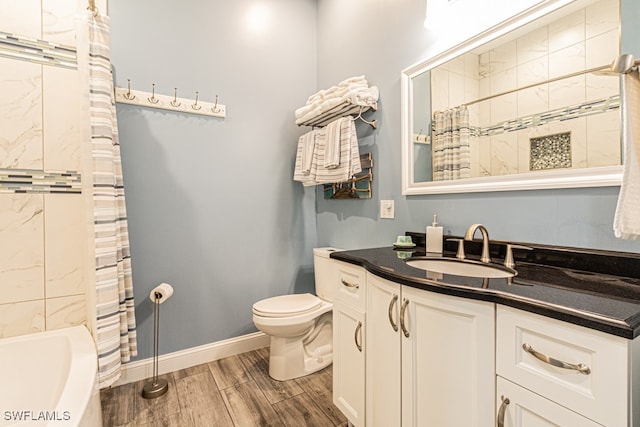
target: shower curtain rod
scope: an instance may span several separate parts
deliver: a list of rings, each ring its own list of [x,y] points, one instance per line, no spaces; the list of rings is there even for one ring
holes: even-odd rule
[[[632,67],[636,67],[640,64],[640,60],[635,60],[631,57],[627,68],[623,69],[617,69],[613,64],[601,66],[579,71],[549,79],[545,81],[533,83],[525,86],[505,91],[468,102],[463,104],[464,106],[468,106],[509,94],[541,85],[550,83],[569,78],[587,74],[605,71],[609,71],[609,73],[603,73],[603,75],[608,74],[606,75],[622,74],[630,71]],[[623,58],[626,56],[622,54],[619,58]]]

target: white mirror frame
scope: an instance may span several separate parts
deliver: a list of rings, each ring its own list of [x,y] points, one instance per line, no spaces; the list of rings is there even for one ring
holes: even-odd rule
[[[401,74],[401,121],[402,195],[442,194],[480,192],[546,189],[615,186],[621,185],[622,166],[615,166],[540,172],[464,179],[451,181],[436,181],[414,182],[413,111],[413,83],[412,79],[429,70],[447,62],[459,56],[562,7],[574,3],[575,0],[547,0],[483,32],[444,52],[405,69]]]

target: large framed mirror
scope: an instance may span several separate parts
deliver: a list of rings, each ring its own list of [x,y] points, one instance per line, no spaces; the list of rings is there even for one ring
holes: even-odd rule
[[[610,63],[620,54],[620,0],[567,0],[561,1],[545,1],[441,54],[402,70],[402,153],[403,191],[404,195],[604,186],[620,185],[622,172],[621,159],[619,75],[609,72]]]

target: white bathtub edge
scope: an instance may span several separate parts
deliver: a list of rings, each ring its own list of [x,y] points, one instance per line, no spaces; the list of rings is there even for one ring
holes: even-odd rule
[[[159,374],[176,371],[182,369],[260,348],[269,345],[270,337],[261,332],[256,332],[249,334],[166,354],[159,356],[158,369]],[[153,357],[124,364],[122,368],[122,373],[120,377],[113,385],[113,387],[153,377]]]

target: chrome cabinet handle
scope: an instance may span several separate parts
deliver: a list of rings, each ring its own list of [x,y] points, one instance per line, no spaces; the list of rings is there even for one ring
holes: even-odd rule
[[[343,279],[341,279],[341,282],[345,287],[358,289],[359,288],[359,284],[355,283],[357,284],[350,283],[346,281]]]
[[[401,309],[400,314],[400,323],[404,336],[408,338],[410,335],[405,325],[405,316],[407,307],[409,303],[409,299],[404,299]]]
[[[394,321],[393,316],[393,308],[397,303],[398,297],[399,296],[394,294],[394,295],[390,302],[388,310],[388,318],[391,325],[394,331],[396,332],[398,331],[398,327],[397,322]]]
[[[591,372],[590,368],[586,365],[581,363],[576,365],[558,360],[536,351],[527,343],[523,343],[522,347],[524,351],[529,353],[539,360],[550,365],[564,369],[575,370],[585,375],[589,375]]]
[[[506,412],[507,407],[510,403],[510,402],[509,398],[505,398],[504,396],[501,396],[502,402],[500,407],[499,410],[497,418],[497,426],[500,427],[504,427],[505,414]]]
[[[362,335],[361,337],[362,322],[359,321],[357,326],[355,330],[354,337],[355,344],[357,348],[361,353],[362,351],[362,346],[361,341]],[[360,337],[360,343],[358,340],[359,335]]]

